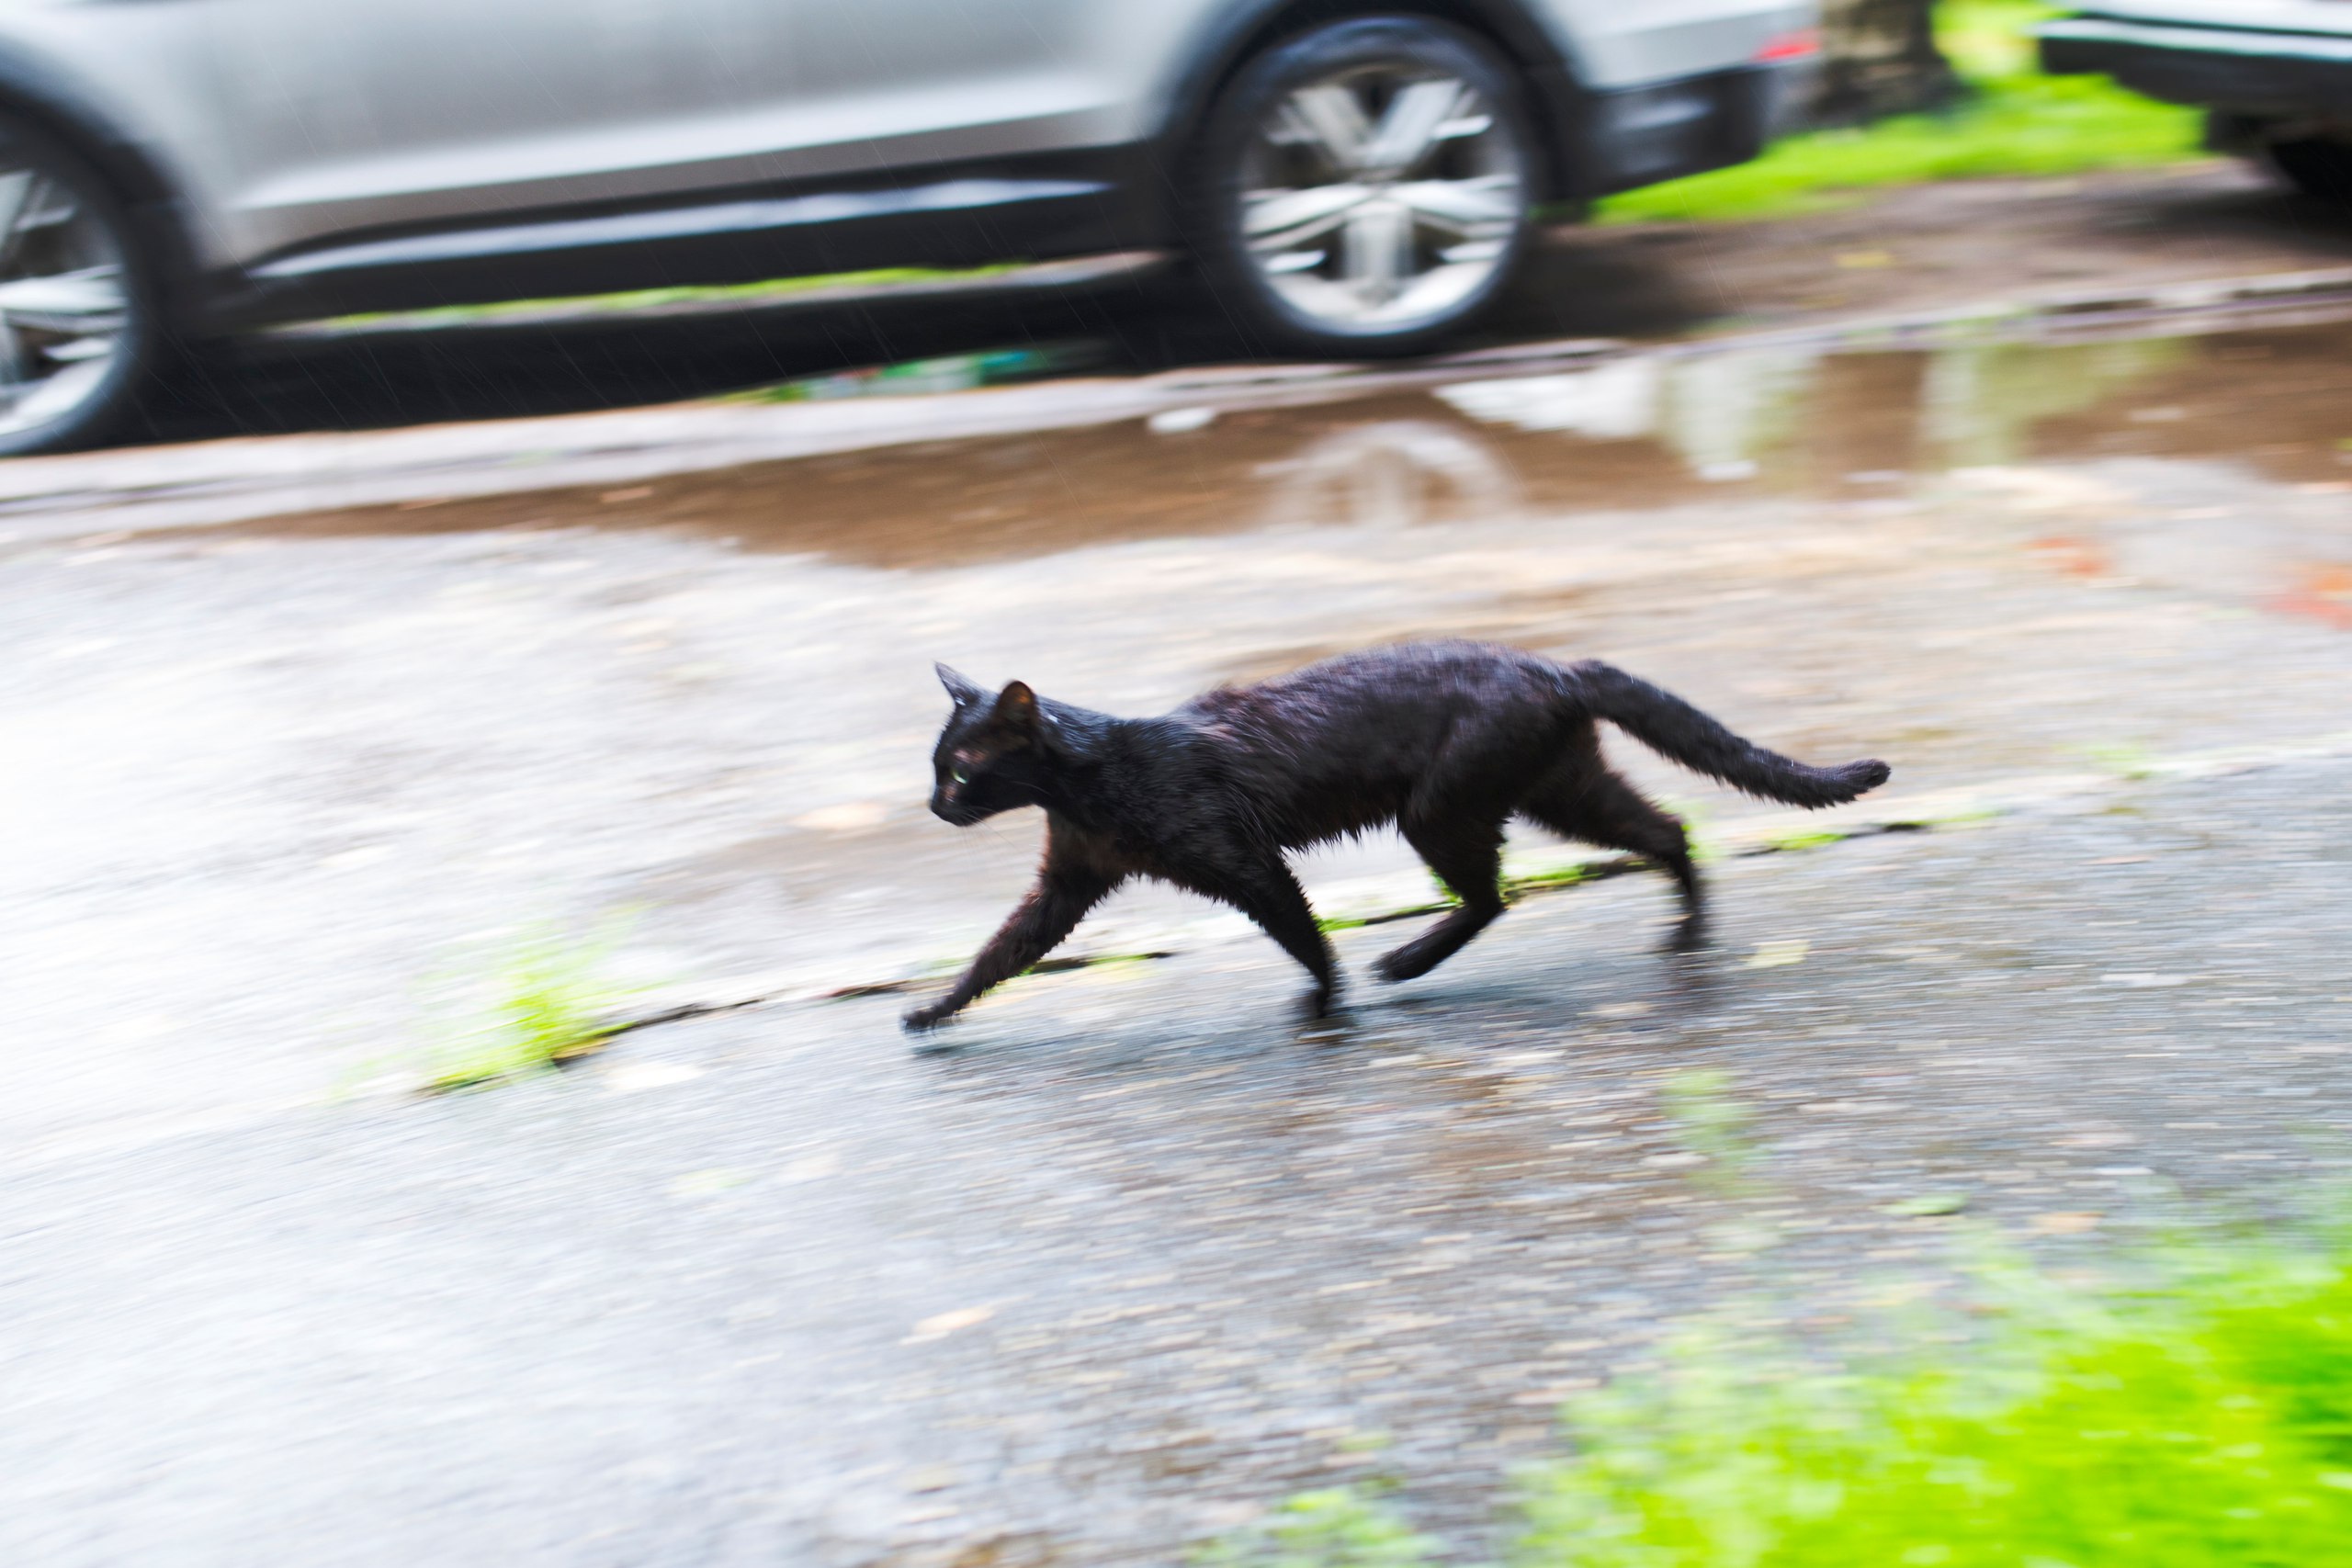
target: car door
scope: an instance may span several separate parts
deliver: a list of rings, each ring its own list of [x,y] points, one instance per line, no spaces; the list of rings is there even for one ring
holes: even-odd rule
[[[876,167],[899,168],[1119,144],[1141,133],[1149,89],[1182,40],[1214,5],[1208,0],[791,0],[798,87],[792,126],[779,138],[797,172],[821,175]]]
[[[224,209],[232,250],[245,259],[368,230],[447,222],[574,204],[654,198],[755,180],[773,144],[769,123],[792,91],[791,0],[377,0],[359,6],[322,0],[195,0],[204,6],[235,174]]]

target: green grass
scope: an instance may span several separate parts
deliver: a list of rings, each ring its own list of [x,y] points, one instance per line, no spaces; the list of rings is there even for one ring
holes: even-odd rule
[[[2056,9],[2027,0],[1947,0],[1939,8],[1939,32],[1945,52],[1973,90],[1970,98],[1947,112],[1898,117],[1863,128],[1808,132],[1785,139],[1755,162],[1606,198],[1597,211],[1602,222],[1668,220],[1730,220],[1793,214],[1850,204],[1872,188],[1950,179],[2007,175],[2053,176],[2098,169],[2165,164],[2199,156],[2201,122],[2199,111],[2144,99],[2098,77],[2041,75],[2035,67],[2029,28]]]
[[[2011,1264],[1972,1273],[1973,1317],[1954,1312],[1911,1322],[1905,1355],[1837,1368],[1747,1332],[1684,1344],[1658,1372],[1573,1402],[1565,1413],[1572,1453],[1521,1472],[1508,1561],[1517,1568],[2344,1568],[2352,1562],[2352,1239],[2295,1249],[2245,1247],[2131,1258],[2129,1283],[2086,1293]],[[1374,1498],[1318,1494],[1313,1507],[1284,1512],[1222,1562],[1298,1568],[1436,1562],[1442,1553]],[[1951,1213],[1965,1200],[1943,1194],[1919,1212]]]
[[[1734,1094],[1730,1075],[1715,1069],[1688,1069],[1671,1076],[1661,1090],[1660,1100],[1665,1121],[1675,1141],[1687,1151],[1703,1158],[1724,1187],[1740,1186],[1758,1154],[1752,1135],[1756,1112]]]
[[[1983,1343],[1942,1356],[1842,1373],[1794,1371],[1754,1351],[1702,1347],[1657,1379],[1577,1404],[1568,1414],[1581,1452],[1526,1478],[1519,1562],[1545,1568],[1803,1568],[1839,1564],[1963,1568],[2323,1568],[2352,1562],[2352,1277],[2341,1248],[2314,1265],[2252,1253],[2179,1268],[2168,1286],[2084,1303],[2042,1287]]]
[[[456,1017],[435,1029],[424,1048],[422,1088],[439,1094],[494,1083],[549,1069],[590,1054],[604,1046],[620,1030],[619,1009],[638,988],[612,979],[608,965],[626,929],[609,922],[603,931],[587,939],[568,938],[551,928],[536,928],[522,934],[473,980],[448,987],[460,998]]]
[[[1415,1531],[1392,1512],[1358,1489],[1342,1487],[1305,1493],[1284,1501],[1257,1529],[1214,1542],[1194,1557],[1201,1568],[1416,1568],[1434,1561],[1440,1543]]]

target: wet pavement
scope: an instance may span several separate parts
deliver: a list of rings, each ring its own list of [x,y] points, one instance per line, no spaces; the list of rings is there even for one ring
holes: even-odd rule
[[[1216,682],[1267,674],[1334,649],[1412,636],[1465,635],[1616,660],[1800,756],[1889,755],[1895,784],[1842,814],[1860,820],[1997,803],[2050,777],[2127,773],[2150,758],[2327,742],[2346,732],[2352,457],[2340,447],[2347,329],[2304,328],[2120,342],[1848,355],[1795,345],[1613,359],[1590,367],[1286,408],[1252,408],[991,440],[891,448],[654,482],[31,546],[6,570],[11,815],[23,828],[0,908],[27,1028],[1,1123],[22,1141],[113,1119],[224,1112],[372,1076],[416,1013],[419,984],[515,925],[645,906],[639,940],[655,974],[719,996],[887,980],[954,959],[1000,918],[1035,850],[1031,819],[954,834],[923,811],[927,749],[941,711],[930,660],[1117,712],[1155,711]],[[1415,901],[1427,884],[1396,848],[1314,860],[1307,879],[1334,913]],[[1091,951],[1156,950],[1214,913],[1171,894],[1135,893],[1080,932]],[[1758,809],[1620,750],[1714,832],[1754,824]]]
[[[1667,1319],[1754,1281],[1808,1320],[1934,1265],[1939,1226],[1883,1211],[1924,1190],[1969,1192],[1973,1214],[2060,1237],[2152,1224],[2185,1203],[2283,1203],[2339,1160],[2347,1106],[2344,787],[2352,756],[2352,326],[2306,323],[2077,343],[1972,341],[1893,352],[1785,340],[1435,370],[1369,389],[1217,387],[1144,416],[651,479],[190,527],[91,526],[20,539],[0,561],[0,802],[15,828],[0,901],[14,1025],[0,1109],[8,1283],[0,1290],[0,1559],[14,1562],[1154,1562],[1291,1487],[1391,1468],[1431,1522],[1473,1542],[1508,1463],[1540,1448],[1557,1392],[1639,1357]],[[1175,954],[1022,982],[920,1054],[896,1035],[897,998],[807,999],[959,959],[1019,893],[1037,841],[1027,817],[958,834],[923,813],[934,659],[1123,713],[1373,641],[1466,634],[1623,663],[1801,757],[1888,757],[1890,788],[1822,818],[1768,811],[1616,748],[1721,849],[1722,950],[1691,965],[1655,955],[1667,899],[1646,876],[1531,897],[1453,964],[1399,992],[1359,985],[1348,1031],[1297,1035],[1287,963],[1227,916],[1169,893],[1124,894],[1072,951]],[[694,999],[762,1006],[641,1032],[560,1077],[437,1102],[404,1097],[438,988],[543,923],[581,931],[631,908],[628,966]],[[1718,1070],[1753,1112],[1757,1173],[1736,1191],[1672,1123],[1670,1081]],[[1380,842],[1304,868],[1326,912],[1372,916],[1428,898],[1427,874]],[[1841,825],[1923,827],[1812,848],[1787,835]],[[1408,927],[1342,933],[1351,975]],[[1529,840],[1515,863],[1555,867],[1578,852]]]
[[[2188,1213],[2260,1213],[2343,1178],[2351,1111],[2346,762],[2335,759],[2198,783],[2120,785],[2104,805],[1725,865],[1720,955],[1679,965],[1647,950],[1661,890],[1632,877],[1525,903],[1447,970],[1360,1007],[1344,1033],[1302,1038],[1283,1022],[1295,979],[1252,942],[1017,986],[945,1051],[910,1053],[894,1032],[892,998],[753,1010],[630,1036],[595,1066],[477,1097],[317,1109],[246,1128],[17,1164],[8,1176],[0,1552],[20,1562],[1155,1563],[1293,1488],[1389,1472],[1422,1521],[1475,1550],[1509,1465],[1544,1450],[1554,1401],[1647,1355],[1670,1320],[1756,1291],[1748,1313],[1816,1330],[1933,1289],[1954,1221],[1889,1213],[1929,1193],[2074,1258]],[[1678,1088],[1705,1071],[1747,1118],[1744,1164],[1677,1117]],[[1351,968],[1389,938],[1378,927],[1341,938]]]

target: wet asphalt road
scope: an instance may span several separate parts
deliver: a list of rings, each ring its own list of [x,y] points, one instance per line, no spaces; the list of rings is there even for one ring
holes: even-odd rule
[[[1899,355],[1735,345],[1272,407],[1206,398],[1195,418],[859,453],[666,480],[194,529],[43,538],[0,559],[0,804],[16,829],[0,891],[13,1025],[0,1124],[0,1562],[1151,1562],[1295,1487],[1372,1468],[1472,1551],[1509,1463],[1539,1451],[1559,1392],[1638,1359],[1678,1314],[1736,1304],[1818,1325],[1933,1281],[1949,1224],[1884,1212],[1931,1191],[2074,1257],[2170,1217],[2293,1206],[2342,1168],[2352,1009],[2345,964],[2352,548],[2346,328],[2312,325],[2052,346],[1982,342]],[[1302,1036],[1290,967],[1230,919],[1168,894],[1126,897],[1080,933],[1080,951],[1176,954],[1022,982],[922,1053],[895,1032],[902,997],[777,1001],[639,1032],[562,1076],[437,1101],[404,1094],[435,1007],[541,920],[576,931],[634,907],[626,966],[718,1003],[919,976],[963,954],[1019,890],[1036,824],[955,834],[921,811],[936,658],[1124,712],[1374,640],[1470,634],[1625,663],[1801,756],[1887,755],[1895,784],[1842,815],[1791,821],[1623,752],[1727,852],[1826,825],[1933,827],[1718,863],[1723,947],[1690,964],[1653,953],[1668,900],[1646,876],[1532,897],[1452,965],[1400,992],[1360,990],[1348,1029]],[[1389,844],[1308,863],[1326,911],[1370,915],[1427,898],[1427,877]],[[1755,1157],[1739,1190],[1669,1109],[1700,1071],[1748,1109]],[[1410,926],[1343,932],[1352,974]]]
[[[492,1094],[308,1111],[253,1127],[20,1164],[8,1173],[0,1555],[25,1563],[1153,1562],[1291,1488],[1382,1469],[1428,1522],[1473,1548],[1507,1466],[1543,1450],[1553,1400],[1643,1356],[1672,1320],[1757,1290],[1767,1312],[1815,1326],[1933,1284],[1950,1221],[1890,1218],[1887,1207],[1928,1193],[1965,1194],[1973,1219],[2027,1234],[2132,1233],[2187,1213],[2263,1212],[2343,1177],[2351,1120],[2347,766],[2334,759],[2197,782],[2133,784],[2058,811],[1725,864],[1720,953],[1685,964],[1646,951],[1663,890],[1634,877],[1530,900],[1438,976],[1361,1002],[1340,1032],[1304,1036],[1284,1021],[1295,981],[1255,943],[1213,943],[1172,960],[1029,981],[982,1010],[948,1050],[910,1054],[894,1033],[892,998],[762,1009],[631,1036],[597,1065]],[[1753,1115],[1739,1192],[1670,1114],[1671,1086],[1703,1069]],[[1342,940],[1356,973],[1396,927]]]

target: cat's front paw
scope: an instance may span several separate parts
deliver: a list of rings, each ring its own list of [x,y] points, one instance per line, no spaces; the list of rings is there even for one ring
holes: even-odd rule
[[[955,1010],[943,1003],[934,1003],[912,1010],[903,1015],[900,1021],[902,1029],[908,1034],[922,1034],[938,1028],[952,1017]]]
[[[1686,917],[1676,925],[1667,943],[1667,951],[1674,953],[1694,953],[1710,945],[1711,936],[1707,921],[1702,917]]]

